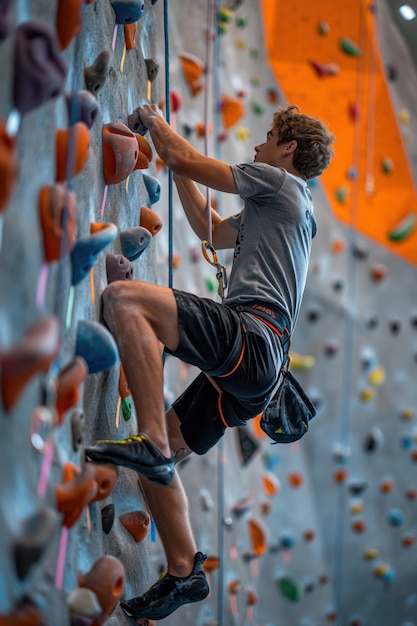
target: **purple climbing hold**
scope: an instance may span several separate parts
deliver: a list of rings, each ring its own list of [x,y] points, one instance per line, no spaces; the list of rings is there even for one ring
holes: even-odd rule
[[[58,45],[55,34],[45,24],[33,21],[21,23],[16,29],[15,44],[13,93],[14,104],[20,113],[24,114],[40,106],[49,100],[58,96],[64,91],[67,73],[67,66]]]
[[[118,359],[118,350],[114,338],[106,328],[99,323],[92,320],[84,320],[79,321],[77,328],[75,355],[83,357],[88,366],[89,374],[110,370],[116,363]]]
[[[138,109],[135,109],[128,117],[128,127],[135,133],[139,134],[143,136],[147,133],[148,129],[143,123],[139,115]]]
[[[106,268],[107,280],[108,284],[115,281],[122,280],[131,280],[133,277],[133,268],[131,263],[126,257],[121,254],[113,255],[115,254],[106,254]]]
[[[106,223],[103,228],[87,236],[80,238],[75,244],[71,252],[72,272],[72,276],[71,285],[77,285],[86,277],[93,266],[99,253],[114,240],[117,234],[117,228],[114,224]]]
[[[119,24],[128,24],[133,23],[139,20],[143,14],[144,8],[144,0],[111,0],[111,4],[114,10],[116,17],[116,22]]]
[[[92,128],[98,113],[99,109],[97,100],[92,93],[86,90],[75,91],[67,92],[65,96],[68,112],[69,125],[72,126],[78,122],[82,122],[90,129]]]
[[[139,226],[120,232],[120,239],[124,255],[131,261],[133,261],[140,257],[141,255],[149,245],[152,239],[152,235],[148,229]]]

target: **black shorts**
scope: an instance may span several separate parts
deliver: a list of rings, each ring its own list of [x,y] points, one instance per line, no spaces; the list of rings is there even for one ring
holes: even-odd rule
[[[251,314],[236,310],[207,298],[203,298],[174,289],[178,310],[180,342],[176,351],[165,351],[203,371],[172,405],[181,422],[181,430],[188,447],[199,454],[205,454],[224,434],[226,426],[242,425],[265,409],[277,380],[282,363],[283,353],[279,336]],[[206,374],[211,376],[214,386]]]

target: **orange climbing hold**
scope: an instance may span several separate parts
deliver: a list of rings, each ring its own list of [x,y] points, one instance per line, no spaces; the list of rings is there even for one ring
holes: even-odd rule
[[[281,485],[279,479],[271,472],[265,472],[262,476],[262,482],[265,493],[269,496],[273,496],[279,493]]]
[[[89,504],[103,500],[109,497],[115,488],[119,475],[118,467],[112,464],[100,464],[94,463],[92,465],[95,472],[95,480],[97,484],[97,494],[90,500]]]
[[[34,605],[28,602],[18,607],[13,611],[7,614],[0,614],[0,626],[44,626],[45,622],[40,610]]]
[[[205,70],[205,67],[202,61],[194,55],[187,53],[181,53],[179,56],[184,76],[189,87],[192,95],[196,97],[203,87],[203,85],[199,82]]]
[[[82,122],[77,122],[68,129],[56,129],[56,182],[62,182],[76,175],[82,171],[88,159],[90,150],[90,133],[87,125]]]
[[[152,152],[150,145],[146,139],[141,134],[135,133],[135,135],[138,145],[138,155],[136,163],[134,170],[141,169],[147,169],[153,157]]]
[[[103,126],[102,131],[103,159],[103,171],[106,184],[110,185],[119,183],[126,179],[135,168],[138,160],[139,152],[139,144],[136,136],[126,125],[121,122],[113,122]]]
[[[10,136],[6,131],[6,125],[4,120],[0,118],[0,212],[6,207],[13,192],[17,182],[19,167],[19,163],[15,151],[15,139]]]
[[[56,26],[57,36],[61,49],[64,50],[68,47],[73,38],[78,35],[81,30],[83,22],[83,7],[85,3],[85,0],[59,0],[58,4],[56,20]]]
[[[6,412],[11,410],[18,398],[29,381],[36,373],[46,373],[59,351],[59,324],[58,319],[52,316],[46,316],[37,320],[29,329],[18,343],[9,350],[0,354],[0,375],[3,406]]]
[[[124,371],[122,365],[120,365],[119,380],[118,386],[119,394],[121,398],[125,398],[130,397],[131,393]]]
[[[47,185],[42,187],[39,194],[39,215],[41,228],[43,236],[43,243],[45,259],[48,263],[58,260],[65,254],[71,250],[75,244],[77,220],[76,209],[76,196],[74,192],[67,189],[62,185],[56,184],[52,185]]]
[[[126,47],[127,50],[131,50],[135,48],[136,44],[135,38],[136,38],[137,23],[135,20],[135,22],[128,24],[124,24],[124,32]]]
[[[148,207],[142,205],[140,216],[140,225],[148,230],[153,236],[157,234],[161,229],[164,224],[158,214]]]
[[[98,485],[96,479],[96,473],[93,464],[85,464],[81,471],[78,467],[71,463],[65,463],[63,470],[63,482],[55,487],[55,493],[57,504],[57,510],[64,515],[62,524],[70,529],[78,520],[83,510],[94,498],[98,492]]]
[[[59,425],[63,424],[65,412],[72,407],[78,402],[80,395],[79,390],[79,386],[85,379],[88,374],[88,366],[82,357],[77,356],[58,374],[56,394],[57,421]]]
[[[240,119],[244,116],[245,112],[245,108],[242,99],[236,98],[232,98],[224,94],[221,99],[220,106],[222,117],[223,125],[225,129],[229,129],[240,121]]]
[[[102,608],[103,612],[101,617],[94,619],[90,626],[100,626],[105,621],[103,618],[110,616],[113,612],[124,592],[125,572],[122,563],[115,557],[106,555],[98,559],[94,564],[90,571],[85,574],[81,574],[78,579],[78,583],[80,587],[89,589],[95,593]]]
[[[252,518],[248,520],[248,528],[251,542],[252,550],[256,556],[260,556],[264,554],[267,549],[268,537],[268,532],[266,527],[258,520]]]
[[[126,513],[119,516],[119,520],[126,529],[133,537],[137,543],[141,542],[146,536],[148,532],[150,524],[150,515],[145,511],[139,510],[135,511]]]
[[[301,487],[304,483],[304,478],[302,474],[298,472],[292,472],[290,473],[289,473],[287,478],[289,485],[293,488],[297,488]]]

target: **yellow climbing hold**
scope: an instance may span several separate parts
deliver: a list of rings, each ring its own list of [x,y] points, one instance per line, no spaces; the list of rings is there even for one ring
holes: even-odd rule
[[[369,372],[368,377],[368,382],[373,385],[375,386],[379,386],[385,381],[386,375],[385,369],[381,366],[376,366]]]
[[[412,420],[415,414],[415,410],[412,408],[405,408],[401,413],[401,418],[407,421]]]
[[[410,121],[410,112],[406,109],[401,109],[399,112],[399,119],[402,124],[408,125]]]
[[[311,369],[315,364],[315,360],[314,356],[308,355],[304,355],[297,353],[291,353],[291,369],[296,370],[300,370]]]
[[[242,127],[237,128],[235,132],[237,139],[243,143],[247,143],[250,135],[250,130],[246,127]]]
[[[363,555],[366,560],[372,560],[376,558],[379,554],[379,550],[376,548],[372,548],[367,550],[366,550]]]
[[[351,504],[350,510],[351,514],[357,514],[361,513],[364,509],[364,503],[361,501],[357,501]]]
[[[375,390],[371,388],[366,388],[362,390],[361,390],[359,394],[361,401],[365,403],[369,402],[374,398],[375,394]]]

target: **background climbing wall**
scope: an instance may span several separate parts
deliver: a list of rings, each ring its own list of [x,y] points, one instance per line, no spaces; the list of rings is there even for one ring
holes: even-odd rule
[[[319,180],[310,185],[320,228],[314,244],[308,284],[293,347],[296,373],[320,409],[307,437],[296,445],[271,447],[254,426],[228,432],[223,445],[204,457],[193,457],[178,469],[187,487],[198,547],[210,555],[212,594],[204,603],[187,606],[160,623],[204,625],[225,624],[290,625],[347,624],[411,626],[417,622],[416,565],[417,502],[415,409],[416,325],[415,265],[372,236],[349,227],[351,211],[341,204],[345,219],[340,222],[331,191]],[[91,271],[72,289],[70,258],[44,266],[44,249],[37,211],[40,187],[55,183],[55,132],[70,125],[63,95],[24,114],[15,139],[20,177],[2,212],[0,352],[10,357],[35,320],[57,312],[61,323],[58,371],[74,361],[80,320],[100,322],[99,297],[107,282],[106,254],[121,254],[125,232],[139,225],[142,205],[155,209],[165,225],[133,263],[133,276],[166,285],[168,281],[168,173],[154,158],[146,172],[159,179],[163,191],[153,207],[142,170],[104,189],[102,126],[116,120],[125,123],[137,105],[149,99],[164,103],[164,3],[146,1],[137,26],[135,49],[124,52],[123,26],[114,31],[115,14],[108,0],[98,0],[82,7],[83,28],[62,53],[69,69],[64,91],[85,89],[84,66],[91,66],[104,50],[110,55],[103,85],[96,92],[99,113],[90,130],[90,154],[81,172],[67,182],[77,195],[77,240],[90,236],[90,223],[115,223],[119,233],[98,255]],[[70,428],[82,409],[85,423],[84,444],[104,436],[124,437],[135,430],[135,416],[126,422],[119,406],[119,361],[108,370],[89,374],[80,385],[81,397],[66,413],[62,426],[38,429],[35,407],[53,402],[44,395],[45,373],[33,375],[12,407],[3,411],[1,516],[0,617],[32,599],[48,624],[70,624],[68,605],[80,574],[85,574],[103,554],[115,555],[125,565],[125,597],[143,592],[165,565],[161,546],[152,524],[144,540],[137,544],[118,519],[121,514],[146,509],[135,474],[121,469],[116,487],[108,497],[80,509],[77,521],[66,532],[62,515],[52,516],[56,506],[55,487],[62,482],[65,462],[82,467],[82,452]],[[288,81],[270,68],[264,49],[263,12],[258,0],[229,1],[221,10],[218,23],[220,58],[211,87],[224,103],[221,125],[210,111],[210,151],[233,163],[253,158],[253,146],[263,140],[276,105],[296,102],[308,111],[309,81]],[[170,80],[177,104],[170,121],[200,149],[204,150],[204,100],[207,77],[202,73],[193,94],[180,57],[193,55],[196,67],[205,65],[207,25],[206,1],[169,2]],[[374,16],[383,65],[397,78],[388,83],[393,113],[389,137],[404,139],[404,153],[415,177],[414,110],[417,76],[384,3],[379,2]],[[174,194],[173,216],[174,286],[216,297],[214,270],[203,259]],[[13,108],[14,52],[17,24],[36,19],[56,30],[56,3],[38,1],[17,2],[8,8],[10,30],[0,46],[5,75],[0,114],[6,120]],[[319,22],[327,23],[329,37],[321,63],[333,63],[335,17],[310,3],[298,3],[299,16],[287,34],[294,42],[314,40]],[[165,392],[168,404],[197,372],[167,358]],[[29,542],[44,546],[31,568],[19,579],[14,548]],[[313,113],[323,117],[337,132],[338,116],[332,117],[326,107],[329,98],[317,78]],[[52,470],[46,471],[51,447],[40,452],[31,444],[30,431],[53,434]],[[352,98],[332,75],[334,95],[345,115]],[[310,73],[315,52],[301,48],[295,69]],[[238,211],[241,203],[235,197],[215,198],[224,215]],[[38,529],[21,526],[32,515],[48,529],[47,542]],[[153,59],[161,66],[157,78],[149,85],[146,60]],[[116,510],[111,530],[102,528],[102,510]],[[343,173],[360,163],[343,162],[340,148],[337,171]],[[127,623],[118,607],[106,624]],[[395,218],[413,214],[414,189],[408,186],[411,207]],[[281,3],[276,3],[278,25],[286,24]],[[396,167],[393,144],[388,154]],[[232,259],[225,253],[222,260],[227,266]],[[349,179],[335,186],[354,185]],[[409,250],[410,237],[402,243]]]

